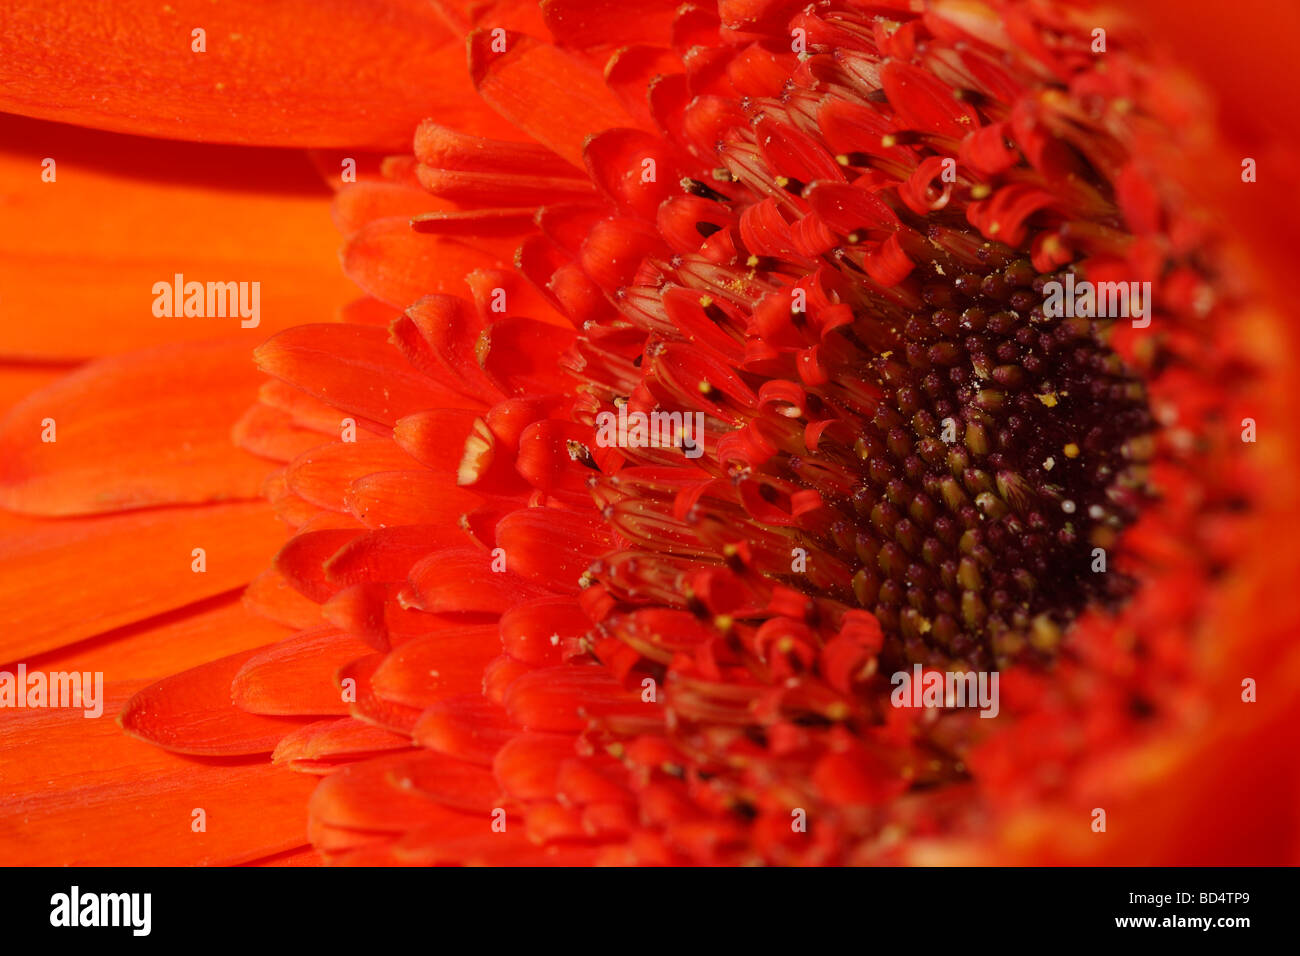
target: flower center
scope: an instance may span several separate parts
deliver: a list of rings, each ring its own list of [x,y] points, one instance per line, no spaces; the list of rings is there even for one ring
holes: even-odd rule
[[[1107,321],[1045,316],[1043,287],[1055,277],[1039,275],[1028,261],[986,244],[983,268],[925,278],[919,290],[928,310],[914,312],[898,331],[897,345],[869,360],[868,369],[885,393],[856,443],[860,482],[852,491],[854,549],[859,562],[852,584],[857,602],[873,611],[906,659],[925,662],[940,654],[986,667],[1028,653],[1054,652],[1062,626],[1091,601],[1109,605],[1126,594],[1131,582],[1107,569],[1107,550],[1135,516],[1139,500],[1137,460],[1152,422],[1144,389],[1105,342]]]

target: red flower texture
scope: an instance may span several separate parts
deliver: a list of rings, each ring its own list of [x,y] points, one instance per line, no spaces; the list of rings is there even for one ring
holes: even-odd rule
[[[366,294],[337,321],[278,327],[252,354],[265,379],[246,411],[248,345],[179,344],[96,362],[18,403],[0,427],[9,458],[1,490],[19,537],[53,562],[84,536],[152,582],[92,622],[34,574],[9,596],[35,668],[138,667],[109,697],[121,726],[91,732],[51,711],[8,731],[18,747],[98,769],[95,746],[121,748],[157,785],[110,777],[87,813],[20,774],[8,801],[43,837],[33,860],[65,862],[99,814],[124,812],[171,835],[166,860],[430,864],[1295,863],[1297,777],[1285,743],[1300,702],[1293,587],[1300,549],[1276,533],[1295,519],[1294,329],[1279,317],[1280,254],[1260,168],[1295,169],[1293,158],[1233,152],[1269,108],[1253,95],[1216,126],[1203,88],[1171,65],[1151,31],[1086,4],[1034,2],[641,3],[557,1],[433,6],[444,24],[376,79],[382,39],[417,21],[377,15],[340,62],[303,57],[303,102],[276,88],[251,122],[186,100],[186,86],[70,109],[20,89],[0,106],[135,133],[336,148],[386,146],[419,109],[412,153],[369,160],[333,200],[345,274]],[[990,707],[900,706],[899,675],[979,673],[997,695]],[[460,50],[468,69],[442,54],[432,102],[394,79],[421,49]],[[269,554],[260,488],[291,535],[235,604],[213,598],[244,584],[247,560]],[[148,569],[204,542],[214,567],[171,594],[175,573]],[[210,798],[237,822],[212,842],[187,841],[191,812]],[[367,103],[321,134],[323,105],[355,88]],[[45,416],[58,421],[76,466],[33,443]],[[1103,317],[1072,294],[1086,285],[1117,305]],[[112,571],[90,591],[107,609],[123,587]],[[628,430],[669,416],[675,430],[665,442]],[[148,408],[150,441],[116,451]],[[315,154],[332,179],[356,155]],[[158,506],[194,506],[171,526]]]

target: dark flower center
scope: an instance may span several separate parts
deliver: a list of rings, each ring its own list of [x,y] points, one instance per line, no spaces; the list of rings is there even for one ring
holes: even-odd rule
[[[1063,625],[1089,603],[1111,604],[1128,592],[1130,581],[1110,568],[1108,551],[1120,530],[1134,520],[1140,497],[1139,462],[1152,421],[1144,389],[1106,343],[1108,319],[1045,317],[1043,286],[1056,277],[1037,274],[1027,260],[987,244],[979,249],[984,268],[923,279],[920,293],[929,309],[913,313],[898,330],[897,345],[869,361],[869,369],[885,393],[858,440],[860,484],[852,491],[856,600],[877,615],[901,659],[934,663],[937,655],[988,666],[1024,655],[1053,653]]]

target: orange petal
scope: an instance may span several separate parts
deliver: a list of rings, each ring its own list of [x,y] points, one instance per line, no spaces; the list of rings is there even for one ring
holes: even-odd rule
[[[13,660],[68,644],[241,587],[265,566],[266,558],[283,541],[284,531],[264,502],[150,510],[119,515],[47,521],[0,515],[0,617],[7,625],[0,637],[0,659]],[[207,571],[192,570],[194,548],[204,548]]]
[[[442,293],[462,295],[466,294],[465,275],[475,270],[505,267],[506,263],[498,257],[452,239],[415,233],[408,218],[387,218],[370,222],[349,238],[343,257],[343,269],[366,293],[396,308],[405,308],[427,294]]]
[[[103,0],[68,9],[34,0],[20,0],[6,9],[6,28],[0,48],[0,110],[85,126],[180,139],[289,146],[398,148],[409,145],[412,130],[424,116],[435,116],[448,125],[496,128],[476,103],[464,74],[461,47],[425,0],[390,0],[378,5],[344,0],[286,0],[273,4],[247,3],[216,5],[200,0],[177,0],[161,5],[149,0]],[[204,51],[195,53],[194,29],[204,29]]]
[[[322,623],[321,607],[295,590],[279,572],[271,568],[264,571],[251,581],[243,596],[243,604],[252,613],[291,628],[302,629]]]
[[[66,648],[62,648],[27,660],[28,669],[102,671],[109,682],[146,679],[154,680],[198,665],[213,658],[273,643],[289,635],[285,627],[248,610],[236,595],[228,594],[162,615],[149,621],[127,626]]]
[[[255,395],[260,377],[252,365],[248,341],[238,340],[172,345],[97,361],[27,398],[0,421],[0,505],[15,511],[50,516],[97,513],[160,505],[258,498],[269,466],[233,445],[229,426]],[[56,441],[45,442],[46,419],[54,421]]]
[[[469,42],[470,71],[477,91],[494,109],[579,169],[583,168],[582,150],[586,136],[596,130],[632,125],[632,121],[593,67],[553,46],[516,33],[505,34],[505,52],[495,52],[492,32],[483,29],[471,34]]]
[[[0,365],[0,409],[8,409],[25,397],[54,382],[71,371],[69,367],[54,365],[30,365],[6,362]]]
[[[303,155],[269,150],[159,142],[66,127],[14,117],[0,116],[0,323],[0,356],[63,361],[146,348],[161,343],[239,335],[251,348],[275,331],[300,323],[328,319],[356,293],[337,268],[337,238],[329,216],[329,194]],[[155,317],[153,283],[170,282],[178,272],[188,281],[260,282],[260,325],[243,329],[240,317]],[[56,181],[42,182],[42,159],[55,160]]]
[[[104,717],[87,721],[80,710],[48,709],[13,711],[0,724],[0,752],[5,756],[0,775],[0,841],[7,865],[166,866],[203,864],[228,865],[252,861],[304,845],[306,835],[302,810],[315,781],[263,763],[195,762],[123,735],[112,718],[138,684],[106,686]],[[193,830],[195,808],[205,811],[207,827],[202,833]]]

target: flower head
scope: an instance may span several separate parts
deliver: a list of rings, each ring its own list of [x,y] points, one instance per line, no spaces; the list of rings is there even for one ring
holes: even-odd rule
[[[388,157],[335,197],[345,271],[366,294],[341,323],[304,325],[274,334],[254,354],[269,379],[234,431],[241,447],[281,463],[265,491],[293,535],[243,597],[246,608],[297,633],[140,689],[120,715],[126,732],[180,753],[228,757],[269,752],[282,773],[322,774],[308,807],[310,843],[335,863],[778,863],[1141,860],[1177,853],[1150,825],[1171,803],[1141,799],[1183,779],[1208,746],[1267,739],[1291,702],[1242,715],[1242,684],[1275,641],[1267,626],[1216,631],[1266,579],[1249,563],[1259,518],[1278,507],[1267,488],[1295,460],[1249,461],[1242,429],[1277,397],[1255,386],[1269,360],[1254,347],[1261,299],[1234,270],[1234,241],[1195,209],[1196,178],[1179,175],[1169,150],[1202,148],[1192,87],[1171,79],[1137,35],[1076,4],[653,3],[636,19],[573,0],[532,7],[440,8],[452,30],[467,36],[468,80],[495,117],[467,126],[438,115],[417,126],[412,154]],[[905,705],[924,674],[975,674],[1001,698],[983,708]],[[1234,790],[1199,780],[1172,816],[1182,820]],[[1216,861],[1250,857],[1227,843],[1210,845]]]

